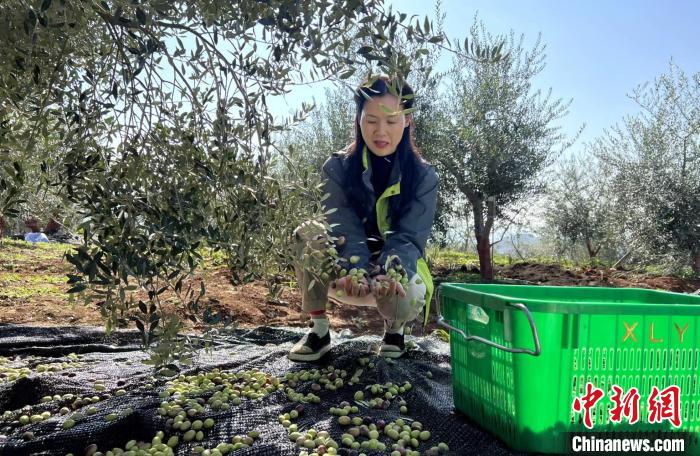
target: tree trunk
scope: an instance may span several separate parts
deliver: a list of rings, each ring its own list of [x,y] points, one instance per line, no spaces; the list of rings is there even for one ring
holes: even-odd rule
[[[490,199],[488,202],[488,210],[486,216],[486,220],[484,220],[484,200],[475,195],[469,198],[473,208],[475,237],[477,244],[477,249],[480,265],[480,273],[482,282],[489,283],[493,281],[493,270],[491,258],[491,253],[490,232],[493,225],[494,213],[494,203]]]
[[[700,277],[700,250],[694,252],[693,259],[692,269],[695,276]]]
[[[481,278],[483,283],[491,283],[493,280],[493,271],[491,259],[491,254],[490,237],[488,231],[487,233],[482,234],[478,242],[477,247],[479,257]]]
[[[469,223],[470,217],[470,212],[466,206],[465,209],[465,215],[466,227],[464,235],[464,250],[465,252],[469,252],[470,239],[470,221]]]
[[[589,257],[591,264],[596,257],[599,250],[600,249],[594,249],[590,241],[591,240],[586,240],[586,246]]]

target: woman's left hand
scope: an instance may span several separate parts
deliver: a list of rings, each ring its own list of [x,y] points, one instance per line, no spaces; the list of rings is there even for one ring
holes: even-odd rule
[[[401,283],[393,279],[386,275],[378,275],[372,280],[371,287],[372,293],[376,299],[381,297],[397,295],[401,297],[405,297],[406,293]]]
[[[348,296],[355,297],[363,297],[369,294],[370,290],[370,286],[364,278],[360,279],[357,283],[353,283],[349,276],[345,276],[335,281],[331,286],[340,290],[344,290]]]

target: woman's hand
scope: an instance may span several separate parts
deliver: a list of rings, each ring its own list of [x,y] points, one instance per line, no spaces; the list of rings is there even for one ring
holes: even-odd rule
[[[397,295],[401,297],[405,297],[406,293],[402,284],[386,275],[377,275],[372,282],[372,293],[376,299],[381,297]]]
[[[351,278],[352,277],[345,276],[335,281],[332,286],[338,290],[343,290],[348,296],[357,297],[362,297],[367,296],[370,292],[370,286],[365,278],[360,278],[355,284]]]

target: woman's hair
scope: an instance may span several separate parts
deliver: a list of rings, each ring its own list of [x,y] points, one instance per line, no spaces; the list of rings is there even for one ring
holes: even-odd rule
[[[362,184],[361,176],[364,170],[362,162],[362,151],[366,145],[363,139],[360,127],[360,119],[366,99],[391,94],[400,97],[400,108],[404,110],[412,108],[414,103],[414,93],[411,87],[405,82],[395,77],[391,78],[387,76],[376,76],[365,81],[356,89],[354,98],[356,106],[355,129],[354,141],[347,147],[345,159],[349,161],[349,171],[345,182],[351,204],[361,215],[369,208],[365,208],[368,199],[367,191]],[[414,142],[414,124],[412,120],[404,129],[402,137],[397,147],[395,160],[399,161],[401,176],[401,191],[399,195],[390,199],[389,215],[392,225],[398,220],[405,207],[414,199],[416,188],[426,171],[426,163],[422,157],[420,151]]]

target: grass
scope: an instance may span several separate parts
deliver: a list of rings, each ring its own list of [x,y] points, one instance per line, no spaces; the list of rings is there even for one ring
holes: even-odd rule
[[[68,244],[52,243],[40,243],[34,244],[24,241],[4,239],[0,246],[0,272],[7,271],[15,272],[23,266],[30,264],[54,263],[62,258],[65,253],[72,250],[73,246]]]
[[[65,275],[54,273],[32,274],[22,274],[11,272],[6,272],[0,271],[0,298],[11,299],[21,299],[34,296],[61,295],[65,294],[60,287],[66,280]]]
[[[214,270],[222,267],[226,267],[227,263],[227,259],[224,251],[222,250],[216,251],[209,247],[205,247],[203,246],[198,249],[198,253],[201,255],[204,260],[201,265],[203,270]]]
[[[429,246],[426,250],[426,255],[434,267],[451,270],[458,269],[462,266],[479,266],[479,259],[476,252],[465,252],[434,247]],[[516,259],[507,255],[494,254],[493,261],[495,266],[505,266],[527,262],[527,263],[550,264],[560,264],[562,267],[569,268],[580,266],[574,262],[567,260],[559,261],[554,258],[538,257],[529,257],[525,260]]]
[[[65,279],[55,274],[22,275],[18,273],[8,273],[0,272],[0,283],[6,282],[13,283],[11,282],[37,284],[60,284],[65,283]]]
[[[51,258],[55,258],[55,254],[62,254],[72,249],[74,247],[70,244],[56,243],[32,243],[21,240],[3,239],[2,243],[0,243],[0,258],[7,252],[13,252],[30,250],[40,253],[52,253]]]
[[[479,273],[468,272],[456,271],[452,270],[442,279],[447,282],[468,283],[481,283],[481,277]]]
[[[24,241],[4,239],[0,247],[0,299],[24,299],[39,296],[64,296],[62,286],[66,280],[64,269],[70,270],[70,265],[61,261],[62,256],[74,247],[67,244],[45,243],[32,244]],[[47,270],[38,270],[37,265],[45,265]]]
[[[641,274],[649,275],[654,276],[663,276],[670,275],[678,277],[682,279],[690,280],[696,278],[693,273],[692,268],[689,266],[684,267],[679,270],[671,270],[667,267],[659,265],[648,265],[641,267],[632,269],[636,271]]]
[[[0,292],[0,298],[5,299],[20,299],[29,298],[35,296],[46,296],[53,295],[62,297],[66,295],[59,287],[50,285],[37,285],[29,287],[21,285],[19,286],[3,286]],[[2,285],[2,281],[0,279],[0,285]]]

